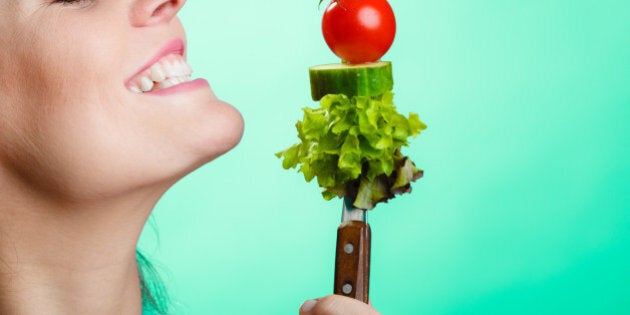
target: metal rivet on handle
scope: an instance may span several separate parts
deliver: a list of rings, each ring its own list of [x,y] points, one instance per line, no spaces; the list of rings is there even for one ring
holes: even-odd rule
[[[351,284],[349,283],[347,283],[342,286],[342,292],[347,295],[351,293],[353,288]]]
[[[345,245],[344,249],[345,253],[350,254],[354,251],[354,246],[350,243],[349,243]]]

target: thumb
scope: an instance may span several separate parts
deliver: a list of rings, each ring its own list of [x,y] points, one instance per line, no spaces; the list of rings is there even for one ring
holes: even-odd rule
[[[330,295],[323,298],[305,301],[300,308],[299,313],[301,315],[380,315],[372,306],[348,297],[337,295]]]

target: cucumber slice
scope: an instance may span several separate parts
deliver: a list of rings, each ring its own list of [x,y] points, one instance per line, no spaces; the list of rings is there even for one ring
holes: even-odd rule
[[[357,65],[335,64],[330,64],[314,66],[309,68],[311,91],[313,100],[317,101],[327,94],[343,94],[350,98],[354,96],[376,96],[392,90],[393,86],[393,82],[391,62],[382,61]]]

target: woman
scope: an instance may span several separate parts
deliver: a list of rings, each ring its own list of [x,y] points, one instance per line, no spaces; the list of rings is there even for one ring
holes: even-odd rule
[[[206,80],[190,80],[190,67],[185,63],[185,33],[176,15],[186,1],[178,0],[0,0],[0,161],[0,314],[140,314],[142,310],[141,284],[136,259],[136,243],[147,218],[157,201],[168,188],[185,175],[229,150],[239,142],[243,129],[243,121],[238,111],[215,97]],[[304,302],[299,314],[378,314],[370,306],[338,295]]]

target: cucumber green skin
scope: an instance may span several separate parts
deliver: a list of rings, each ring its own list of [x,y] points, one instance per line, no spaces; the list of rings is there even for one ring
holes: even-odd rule
[[[318,101],[324,96],[328,94],[343,94],[350,98],[354,96],[376,96],[393,89],[393,80],[391,62],[382,62],[377,67],[373,64],[369,64],[358,66],[350,66],[346,67],[342,66],[332,69],[318,69],[318,66],[309,68],[311,91],[313,100]]]

